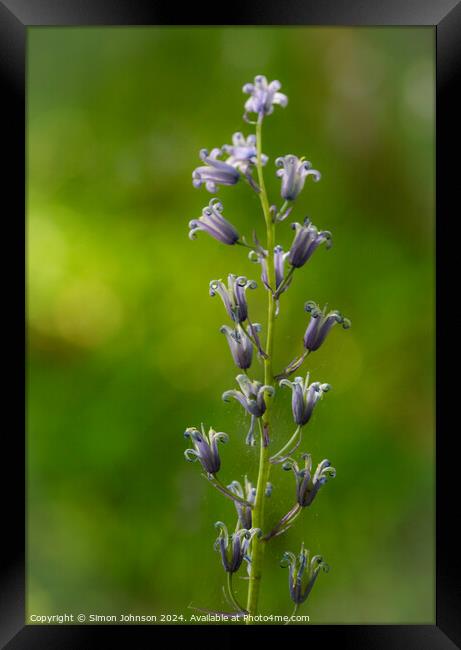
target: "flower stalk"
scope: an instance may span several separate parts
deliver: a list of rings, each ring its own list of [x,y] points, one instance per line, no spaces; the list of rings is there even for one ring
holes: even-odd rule
[[[269,443],[271,434],[271,398],[268,394],[266,411],[263,416],[262,423],[263,434],[260,438],[260,447],[259,468],[255,501],[253,512],[253,525],[263,531],[264,525],[265,488],[269,479],[270,467]],[[263,116],[261,112],[256,125],[256,139],[257,155],[256,166],[260,191],[259,196],[266,224],[266,247],[268,251],[272,251],[274,247],[274,235],[275,225],[272,219],[265,184],[261,160],[262,146],[262,128]],[[260,539],[254,545],[250,574],[247,606],[247,610],[250,616],[246,621],[250,622],[257,611],[261,584],[263,559],[265,546]],[[276,301],[272,291],[268,291],[267,326],[266,352],[268,356],[264,361],[264,383],[269,386],[274,385],[272,366]],[[267,258],[267,273],[270,286],[275,287],[275,275],[274,256],[270,253]]]
[[[285,107],[289,100],[280,90],[282,84],[260,75],[242,89],[250,97],[246,100],[244,119],[256,128],[247,137],[238,131],[232,136],[232,145],[201,151],[200,158],[204,164],[193,171],[193,186],[215,194],[220,186],[234,186],[242,179],[259,197],[265,228],[265,240],[260,244],[257,229],[253,230],[250,244],[223,215],[224,205],[214,196],[202,210],[201,216],[189,222],[189,237],[194,240],[199,232],[204,232],[221,244],[250,248],[249,259],[260,264],[261,280],[267,296],[267,312],[265,329],[253,319],[251,305],[247,298],[247,289],[256,289],[258,284],[240,273],[228,275],[227,284],[220,279],[210,281],[209,296],[220,295],[228,321],[219,330],[225,335],[233,363],[241,370],[236,379],[239,388],[227,390],[221,395],[225,402],[237,402],[251,418],[245,442],[254,451],[259,445],[259,463],[256,484],[243,472],[244,484],[237,480],[223,481],[218,443],[227,443],[229,436],[210,427],[207,433],[203,424],[200,430],[195,427],[186,428],[185,435],[191,445],[185,452],[186,460],[202,465],[204,476],[216,490],[233,502],[237,515],[235,530],[230,535],[226,524],[220,520],[215,525],[219,532],[215,545],[227,576],[224,590],[237,614],[248,624],[252,624],[258,614],[263,575],[265,546],[271,539],[287,532],[304,512],[310,508],[320,489],[336,472],[327,459],[322,460],[313,473],[311,454],[300,455],[305,464],[299,464],[293,456],[303,442],[303,429],[310,421],[317,403],[330,388],[329,384],[309,380],[309,376],[288,379],[304,362],[309,354],[319,349],[336,323],[348,330],[351,322],[338,311],[321,310],[311,299],[304,305],[311,318],[302,339],[303,352],[290,362],[280,374],[274,376],[275,323],[280,314],[281,297],[290,289],[295,273],[307,264],[321,244],[331,247],[331,234],[314,226],[309,218],[292,224],[295,234],[289,251],[276,241],[276,229],[290,214],[308,176],[318,182],[320,175],[305,158],[289,154],[275,159],[283,202],[280,209],[270,203],[263,171],[269,159],[262,151],[262,128],[265,117],[272,113],[276,105]],[[320,555],[311,556],[303,542],[298,556],[290,552],[284,554],[281,565],[289,568],[289,592],[295,606],[294,612],[308,597],[321,569],[328,570]],[[266,499],[271,496],[273,487],[269,480],[272,467],[277,473],[283,462],[283,469],[292,471],[295,478],[294,498],[285,514],[274,525],[266,515]],[[274,437],[274,417],[272,405],[276,391],[283,386],[291,389],[292,415],[296,427],[294,433],[275,454],[271,448]],[[241,605],[233,589],[233,575],[241,570],[244,565],[248,570],[246,609]],[[263,377],[256,377],[255,357],[263,368]],[[256,114],[254,121],[249,114]]]

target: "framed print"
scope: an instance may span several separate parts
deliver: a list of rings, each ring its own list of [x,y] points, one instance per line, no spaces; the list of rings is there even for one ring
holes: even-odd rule
[[[353,648],[459,648],[459,563],[454,525],[457,498],[455,432],[447,414],[455,401],[443,365],[452,325],[454,239],[450,217],[456,214],[457,167],[449,159],[459,139],[457,90],[461,75],[461,2],[329,2],[239,7],[239,22],[224,25],[214,14],[172,16],[164,5],[141,2],[42,2],[3,0],[0,7],[5,150],[6,250],[12,254],[4,276],[7,365],[6,412],[12,416],[4,432],[5,504],[0,639],[6,649],[110,647],[115,639],[138,648],[171,631],[208,635],[213,627],[225,627],[223,643],[268,626],[281,635]]]

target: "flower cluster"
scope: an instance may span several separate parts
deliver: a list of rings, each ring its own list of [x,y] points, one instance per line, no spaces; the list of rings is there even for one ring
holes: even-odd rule
[[[288,247],[277,240],[276,229],[291,214],[310,177],[317,183],[322,176],[305,157],[290,153],[276,158],[272,180],[279,183],[279,205],[269,203],[263,171],[269,166],[269,157],[262,152],[262,124],[277,106],[286,107],[289,99],[281,91],[281,82],[259,75],[242,87],[245,94],[244,120],[255,127],[253,134],[233,133],[230,144],[199,152],[201,164],[192,171],[192,185],[215,195],[219,189],[240,185],[256,193],[262,208],[266,239],[260,244],[258,226],[252,223],[250,236],[241,234],[233,223],[223,216],[223,203],[214,196],[202,210],[201,216],[189,222],[189,237],[194,240],[201,230],[223,245],[249,248],[249,260],[260,265],[259,273],[267,298],[267,320],[264,325],[265,343],[261,343],[262,326],[253,320],[253,308],[247,297],[257,289],[257,283],[242,273],[230,273],[225,280],[215,279],[209,283],[209,296],[220,296],[228,322],[219,328],[226,338],[234,364],[241,372],[236,378],[238,387],[223,391],[223,401],[236,400],[251,419],[245,442],[251,448],[260,442],[258,481],[252,481],[239,466],[239,475],[244,477],[243,483],[237,480],[221,482],[221,463],[217,442],[227,443],[228,434],[210,429],[190,427],[184,433],[192,446],[185,451],[186,460],[200,462],[205,477],[213,487],[233,502],[237,518],[233,534],[221,520],[215,524],[219,534],[214,544],[227,577],[227,598],[240,615],[257,613],[262,571],[262,547],[273,537],[286,533],[301,513],[311,506],[320,489],[336,472],[327,459],[322,460],[313,472],[311,454],[301,453],[301,465],[292,456],[302,443],[302,433],[310,422],[316,406],[330,388],[329,384],[310,380],[310,374],[289,379],[303,364],[310,353],[318,350],[335,324],[347,329],[351,322],[336,310],[320,309],[312,300],[304,303],[310,319],[303,336],[299,334],[300,353],[279,374],[275,374],[274,359],[275,338],[274,325],[296,272],[305,267],[320,246],[331,247],[332,237],[330,231],[318,229],[307,216],[291,224],[294,234]],[[282,557],[282,566],[289,567],[289,591],[296,608],[307,599],[321,569],[329,570],[320,555],[312,556],[302,545],[299,555],[288,552]],[[264,501],[271,495],[270,470],[279,471],[280,465],[294,474],[296,483],[292,505],[275,527],[266,528]],[[266,449],[281,436],[275,431],[272,405],[279,387],[291,388],[291,407],[295,432],[275,454]],[[244,561],[249,565],[247,607],[241,605],[232,585],[232,576],[239,571]]]
[[[246,321],[248,317],[248,307],[246,297],[246,291],[248,288],[255,289],[257,286],[256,282],[249,280],[243,276],[238,277],[229,273],[227,288],[221,280],[215,280],[211,281],[209,290],[210,296],[220,295],[226,310],[230,318],[237,323],[242,323]]]
[[[205,432],[203,424],[200,432],[196,427],[190,427],[184,432],[184,436],[190,439],[194,446],[194,450],[190,448],[185,451],[185,457],[187,461],[194,462],[198,460],[207,474],[214,475],[219,471],[221,463],[217,444],[218,442],[225,443],[228,441],[228,435],[223,432],[217,432],[210,428],[208,435]]]
[[[281,180],[281,197],[287,201],[294,201],[298,196],[304,187],[305,181],[308,176],[312,176],[315,182],[321,180],[321,173],[313,169],[310,162],[291,154],[277,158],[275,162],[276,166],[281,168],[275,173]]]
[[[248,554],[247,554],[252,540],[256,535],[260,535],[260,530],[255,528],[247,529],[242,528],[229,535],[226,525],[222,522],[218,522],[214,525],[219,531],[218,537],[215,543],[215,549],[220,551],[223,567],[225,571],[232,574],[238,571],[243,561],[252,562]]]
[[[190,230],[189,237],[195,240],[197,231],[202,231],[206,232],[215,239],[227,245],[234,245],[239,241],[240,236],[236,229],[222,216],[223,206],[220,201],[215,198],[210,200],[209,204],[202,209],[202,214],[198,219],[190,220],[189,225]]]
[[[251,381],[245,374],[241,374],[236,377],[237,382],[240,386],[240,390],[228,390],[223,393],[223,400],[227,401],[231,398],[235,398],[251,416],[251,421],[250,428],[247,435],[246,442],[249,445],[255,445],[255,440],[254,431],[256,419],[261,418],[267,410],[266,396],[274,396],[275,390],[271,385],[264,385],[257,380]]]
[[[296,499],[298,504],[303,508],[311,505],[321,486],[325,484],[329,478],[334,478],[336,475],[336,470],[331,465],[329,461],[325,459],[318,465],[314,474],[312,476],[312,459],[310,454],[303,454],[302,457],[305,462],[301,470],[295,460],[288,461],[284,464],[283,469],[293,471],[296,479]]]
[[[310,313],[310,321],[304,335],[304,348],[312,352],[317,350],[323,343],[332,327],[336,324],[341,324],[344,329],[348,329],[351,325],[350,320],[342,316],[340,312],[336,310],[327,312],[327,306],[322,310],[312,301],[308,301],[305,305],[305,311]]]
[[[294,422],[301,427],[308,423],[312,415],[315,405],[323,396],[331,388],[329,384],[317,382],[309,383],[309,373],[307,373],[306,378],[296,377],[293,382],[287,379],[282,379],[279,385],[291,387],[292,393],[292,410]]]
[[[323,560],[322,556],[318,555],[313,556],[309,562],[309,551],[302,546],[298,557],[291,552],[286,552],[283,557],[280,566],[289,568],[289,589],[291,598],[296,605],[299,605],[306,601],[312,589],[320,571],[329,572],[329,567]]]
[[[327,248],[331,248],[331,233],[328,231],[318,231],[316,227],[311,224],[310,220],[306,218],[303,224],[293,222],[292,227],[295,231],[295,236],[288,256],[290,264],[295,268],[300,268],[307,262],[318,247],[324,242]]]
[[[288,99],[286,95],[279,92],[281,85],[279,81],[275,80],[269,83],[264,75],[259,75],[254,78],[254,83],[248,83],[243,86],[243,92],[250,95],[245,104],[245,117],[247,118],[248,114],[255,113],[260,118],[266,115],[270,115],[273,111],[274,104],[286,107],[288,103]]]

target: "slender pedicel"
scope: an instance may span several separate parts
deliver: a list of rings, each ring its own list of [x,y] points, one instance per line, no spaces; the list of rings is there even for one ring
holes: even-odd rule
[[[295,452],[300,445],[302,441],[302,435],[301,433],[302,429],[300,425],[298,425],[293,435],[283,447],[275,454],[269,459],[272,464],[279,464],[283,462],[290,456]]]
[[[287,471],[292,470],[295,476],[296,482],[296,503],[292,508],[278,523],[264,539],[267,541],[273,537],[286,531],[293,523],[296,517],[301,513],[302,509],[311,505],[320,489],[329,479],[336,477],[336,470],[331,465],[329,461],[325,459],[318,465],[314,474],[312,474],[312,460],[310,454],[303,454],[304,468],[300,469],[296,461],[290,458],[283,466],[283,469]]]
[[[236,493],[224,485],[216,475],[204,474],[203,475],[211,484],[214,487],[222,494],[231,500],[235,503],[238,503],[247,508],[252,508],[253,504],[250,503],[236,494]]]

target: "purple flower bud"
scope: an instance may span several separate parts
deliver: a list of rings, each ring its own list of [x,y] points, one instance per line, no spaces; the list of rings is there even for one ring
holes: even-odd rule
[[[303,158],[299,158],[294,155],[291,154],[275,159],[275,165],[282,169],[277,170],[276,175],[282,179],[281,186],[281,195],[283,199],[291,201],[295,200],[304,187],[305,181],[308,176],[312,175],[315,182],[319,181],[321,177],[321,173],[312,168],[312,164]]]
[[[244,484],[243,488],[239,481],[234,481],[229,485],[227,486],[229,490],[241,498],[246,500],[251,505],[255,503],[256,489],[245,475]],[[252,508],[244,505],[238,501],[234,501],[237,512],[240,527],[244,529],[251,529],[252,525]]]
[[[232,137],[232,145],[223,145],[222,152],[228,155],[229,157],[225,162],[240,171],[241,173],[246,175],[250,168],[256,164],[257,160],[256,137],[254,134],[249,135],[246,139],[241,132],[235,132]],[[262,165],[266,165],[268,158],[265,154],[261,154],[261,161]]]
[[[278,245],[274,247],[274,258],[275,276],[276,284],[275,291],[278,290],[284,278],[285,268],[285,261],[290,253],[284,253],[282,246]],[[272,290],[269,285],[267,265],[267,257],[268,253],[267,250],[260,250],[259,252],[251,251],[249,257],[251,261],[261,264],[261,279],[263,283],[268,290]],[[288,288],[289,284],[288,284],[283,288],[282,293]]]
[[[189,235],[189,239],[195,239],[197,231],[202,231],[206,232],[218,241],[228,245],[233,245],[237,243],[240,237],[236,229],[222,216],[223,206],[221,202],[215,198],[210,200],[209,205],[203,208],[201,217],[200,215],[199,219],[189,221],[189,226],[190,230]]]
[[[221,522],[217,522],[215,526],[219,531],[218,537],[214,545],[215,550],[220,550],[222,563],[225,571],[229,573],[234,573],[238,571],[243,561],[250,561],[248,554],[249,547],[253,538],[261,535],[260,529],[253,528],[249,529],[240,529],[229,536],[227,528],[225,524]]]
[[[329,572],[329,567],[323,560],[322,556],[316,555],[309,561],[310,552],[304,548],[302,544],[300,555],[296,556],[291,552],[285,552],[281,561],[281,567],[289,567],[289,588],[291,598],[295,604],[299,605],[306,601],[314,585],[321,568],[325,572]]]
[[[331,246],[331,233],[327,231],[318,231],[316,227],[311,224],[310,220],[306,218],[304,224],[296,223],[292,223],[292,228],[296,230],[296,233],[290,249],[288,258],[291,265],[296,268],[302,267],[310,258],[314,252],[324,241],[328,250]]]
[[[240,368],[244,370],[248,369],[251,365],[253,353],[253,346],[251,341],[241,326],[238,324],[234,329],[224,325],[220,328],[220,332],[226,336],[233,359],[236,365]],[[257,327],[256,323],[253,327]]]
[[[243,93],[251,95],[245,104],[245,120],[248,113],[255,113],[259,116],[268,115],[273,112],[273,106],[277,104],[283,107],[287,107],[288,101],[287,96],[279,92],[281,85],[279,81],[275,80],[269,83],[264,75],[259,75],[255,77],[253,84],[248,83],[243,86]]]
[[[206,149],[201,150],[199,156],[206,164],[195,169],[192,174],[193,184],[194,188],[199,188],[203,183],[210,193],[216,193],[219,185],[231,186],[236,184],[240,177],[238,170],[233,166],[225,162],[218,160],[218,158],[222,153],[221,149],[215,147],[209,155]]]
[[[237,400],[251,416],[251,422],[249,431],[245,442],[250,445],[255,445],[254,430],[255,420],[260,417],[265,413],[267,406],[265,400],[265,394],[272,396],[275,392],[274,387],[262,384],[258,381],[251,381],[246,375],[242,374],[236,378],[241,390],[229,390],[224,392],[222,397],[224,401],[228,401],[231,397]]]
[[[246,277],[229,274],[228,279],[228,284],[227,288],[221,280],[214,280],[210,282],[209,289],[210,297],[219,294],[223,302],[227,312],[232,320],[238,323],[243,323],[248,317],[248,307],[246,297],[246,290],[249,288],[254,289],[258,286],[255,281],[249,280]]]
[[[223,432],[217,432],[210,428],[207,436],[203,426],[201,431],[194,427],[186,429],[184,436],[192,441],[195,449],[187,449],[184,453],[186,460],[193,462],[198,460],[207,474],[212,475],[216,474],[220,468],[220,459],[217,446],[218,441],[224,443],[228,442],[228,435]]]
[[[319,464],[313,476],[312,475],[312,459],[310,454],[304,454],[302,457],[305,462],[304,468],[300,469],[297,463],[291,459],[283,465],[283,469],[293,471],[296,479],[296,495],[297,503],[303,508],[311,505],[321,486],[325,484],[329,478],[333,478],[337,475],[335,468],[331,467],[331,464],[326,458]]]
[[[299,426],[304,426],[310,419],[316,404],[331,387],[327,384],[323,384],[316,382],[309,385],[309,372],[304,381],[302,377],[296,377],[293,382],[287,379],[283,379],[279,382],[280,386],[289,386],[292,390],[292,412],[295,423]]]
[[[308,301],[305,305],[305,311],[310,312],[310,320],[304,335],[304,348],[312,352],[316,350],[321,346],[332,327],[336,324],[341,324],[344,329],[348,329],[351,325],[351,321],[343,316],[339,311],[334,310],[327,313],[327,304],[322,311],[314,301]]]

